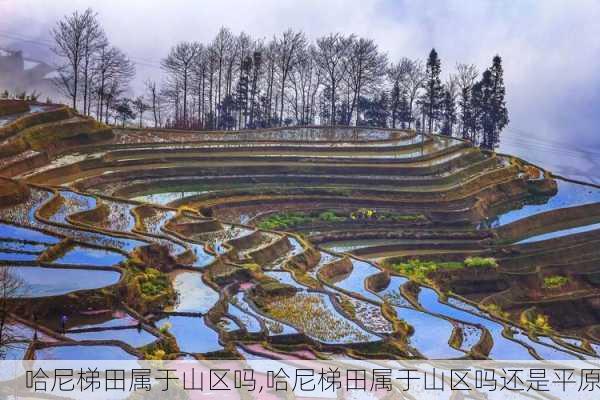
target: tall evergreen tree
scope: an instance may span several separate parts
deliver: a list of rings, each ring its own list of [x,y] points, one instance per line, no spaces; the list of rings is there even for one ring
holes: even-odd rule
[[[483,80],[476,82],[472,87],[469,101],[470,103],[469,107],[470,111],[469,118],[465,120],[466,128],[465,128],[473,144],[478,146],[481,142],[481,136],[484,107],[484,97]]]
[[[395,82],[391,91],[390,98],[390,107],[392,122],[392,128],[396,128],[396,121],[399,120],[401,96],[400,89],[398,82]]]
[[[447,136],[452,136],[453,127],[456,122],[457,118],[456,113],[456,106],[454,97],[449,89],[444,90],[444,95],[442,103],[442,126],[441,133]]]
[[[491,72],[488,68],[483,74],[480,86],[481,93],[479,97],[479,104],[478,104],[481,133],[481,138],[480,147],[487,149],[493,149],[491,141],[493,133],[494,127],[492,108],[492,97],[493,85]]]
[[[505,100],[505,89],[503,77],[503,70],[500,56],[496,55],[493,59],[493,63],[490,69],[489,84],[489,95],[487,109],[489,113],[489,124],[488,128],[484,133],[485,137],[484,142],[485,147],[489,149],[494,149],[499,143],[500,137],[500,133],[504,127],[508,124],[509,120]]]
[[[245,126],[248,113],[249,85],[251,69],[252,69],[252,58],[249,55],[242,60],[237,87],[236,106],[238,113],[238,125],[240,129]]]
[[[389,108],[389,99],[387,94],[385,91],[381,91],[378,95],[374,95],[372,100],[363,96],[359,99],[360,107],[364,114],[364,118],[358,123],[363,126],[382,127],[387,127],[387,123],[390,115]]]
[[[478,75],[477,69],[474,65],[462,64],[457,64],[457,80],[459,92],[458,93],[458,105],[460,108],[460,113],[459,117],[460,121],[460,133],[463,139],[473,141],[472,132],[468,129],[473,118],[473,111],[471,101],[471,94],[473,86],[476,83]]]
[[[427,120],[429,134],[433,131],[435,121],[438,120],[443,99],[443,86],[440,78],[441,70],[441,62],[435,49],[432,49],[429,55],[426,67],[426,71],[425,92],[423,98],[423,102]]]
[[[406,91],[402,91],[401,93],[399,105],[399,116],[401,123],[403,129],[410,126],[413,120],[411,108],[410,103],[409,96]]]

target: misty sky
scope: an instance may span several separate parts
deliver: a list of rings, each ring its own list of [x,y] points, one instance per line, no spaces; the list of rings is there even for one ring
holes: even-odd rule
[[[441,57],[443,72],[449,73],[458,61],[475,64],[482,70],[491,63],[491,58],[497,53],[503,57],[511,123],[505,132],[501,150],[516,152],[530,160],[575,177],[594,177],[600,183],[600,136],[598,131],[600,95],[600,0],[540,0],[490,1],[460,0],[438,1],[403,0],[306,0],[302,1],[280,0],[167,0],[0,0],[0,47],[24,48],[29,56],[48,57],[48,49],[40,44],[13,40],[16,36],[41,42],[49,41],[49,28],[64,14],[90,7],[97,11],[110,40],[137,62],[138,82],[160,74],[159,64],[171,45],[181,40],[210,41],[222,24],[236,33],[244,31],[256,37],[270,37],[290,27],[303,30],[311,39],[330,32],[354,33],[374,39],[393,61],[404,56],[425,58],[431,48],[435,47]]]

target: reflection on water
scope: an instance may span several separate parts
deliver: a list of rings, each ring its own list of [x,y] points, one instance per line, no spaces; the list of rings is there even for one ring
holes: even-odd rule
[[[173,315],[160,320],[156,324],[159,328],[168,327],[168,331],[176,338],[179,348],[182,352],[193,353],[206,353],[220,350],[223,348],[218,341],[218,333],[206,325],[203,318],[198,317],[177,316]]]
[[[520,244],[532,243],[550,239],[562,237],[570,235],[592,231],[600,228],[600,223],[593,224],[587,225],[555,231],[530,237],[525,239],[515,243]]]
[[[35,358],[41,360],[135,360],[136,357],[128,353],[119,347],[118,346],[100,345],[85,346],[83,345],[67,345],[63,346],[58,346],[35,350]]]
[[[342,253],[347,252],[351,252],[358,249],[376,246],[390,245],[393,244],[398,243],[398,239],[363,239],[361,240],[352,240],[334,241],[321,244],[321,247],[331,251]]]
[[[30,298],[44,297],[61,295],[80,290],[86,290],[102,288],[117,283],[120,278],[120,273],[112,271],[103,271],[76,269],[33,267],[11,267],[11,274],[17,279],[24,283],[18,290],[15,297]],[[1,265],[0,268],[8,268]]]
[[[125,260],[125,256],[119,253],[107,250],[87,247],[79,246],[75,246],[53,262],[55,264],[78,265],[101,266],[113,266],[118,264]]]
[[[577,206],[600,202],[600,189],[559,179],[556,179],[558,187],[557,194],[549,198],[533,198],[525,202],[521,208],[517,209],[512,209],[494,217],[485,222],[485,227],[495,228],[515,221],[527,217],[544,212],[556,210],[562,208]]]
[[[360,294],[364,297],[375,301],[379,301],[379,298],[374,294],[366,290],[364,285],[365,279],[369,276],[380,272],[380,270],[371,264],[367,262],[354,259],[351,259],[353,266],[352,272],[341,280],[334,283],[335,286],[346,291]]]
[[[136,348],[142,347],[151,343],[157,340],[157,338],[146,330],[133,327],[134,328],[120,329],[113,329],[95,330],[83,332],[70,332],[65,335],[72,339],[80,341],[83,340],[117,340]]]
[[[202,274],[195,272],[183,272],[176,275],[173,281],[174,288],[178,295],[178,302],[174,309],[177,312],[193,312],[204,313],[208,312],[219,299],[218,293],[202,281]]]

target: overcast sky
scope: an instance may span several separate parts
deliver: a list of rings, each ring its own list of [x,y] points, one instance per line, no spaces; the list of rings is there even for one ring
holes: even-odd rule
[[[474,1],[460,0],[438,1],[406,0],[303,0],[167,0],[0,0],[0,46],[24,47],[29,56],[46,54],[44,46],[10,39],[8,34],[47,42],[49,28],[64,14],[90,7],[97,11],[110,39],[138,63],[138,82],[160,73],[159,62],[171,45],[181,40],[210,41],[221,26],[226,26],[236,33],[244,31],[256,37],[270,37],[290,27],[303,30],[311,38],[330,32],[354,33],[374,39],[393,61],[403,56],[424,58],[433,46],[441,56],[443,72],[447,73],[453,70],[457,61],[477,64],[481,70],[490,65],[492,56],[499,53],[504,61],[508,103],[511,121],[502,147],[514,151],[515,144],[526,143],[536,152],[527,150],[528,157],[565,169],[578,168],[570,174],[588,174],[592,170],[600,170],[600,134],[597,127],[600,122],[600,0],[556,0]]]

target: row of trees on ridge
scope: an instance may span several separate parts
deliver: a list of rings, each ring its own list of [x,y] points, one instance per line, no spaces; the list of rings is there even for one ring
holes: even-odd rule
[[[245,33],[235,34],[223,27],[210,43],[187,41],[175,44],[161,61],[162,79],[145,81],[145,94],[130,98],[129,83],[134,77],[134,65],[123,52],[111,45],[94,12],[89,9],[82,13],[75,12],[59,21],[52,32],[55,43],[54,52],[65,61],[59,68],[60,79],[56,82],[75,108],[87,115],[91,114],[109,123],[109,116],[123,125],[134,118],[140,127],[145,124],[159,127],[206,130],[220,129],[227,130],[299,125],[333,125],[408,128],[465,138],[485,148],[492,149],[498,145],[500,133],[508,122],[501,56],[495,56],[490,66],[481,75],[475,65],[461,63],[442,81],[442,64],[435,49],[431,50],[426,61],[402,58],[393,63],[372,39],[333,32],[310,42],[304,33],[290,29],[270,39],[256,39]]]

